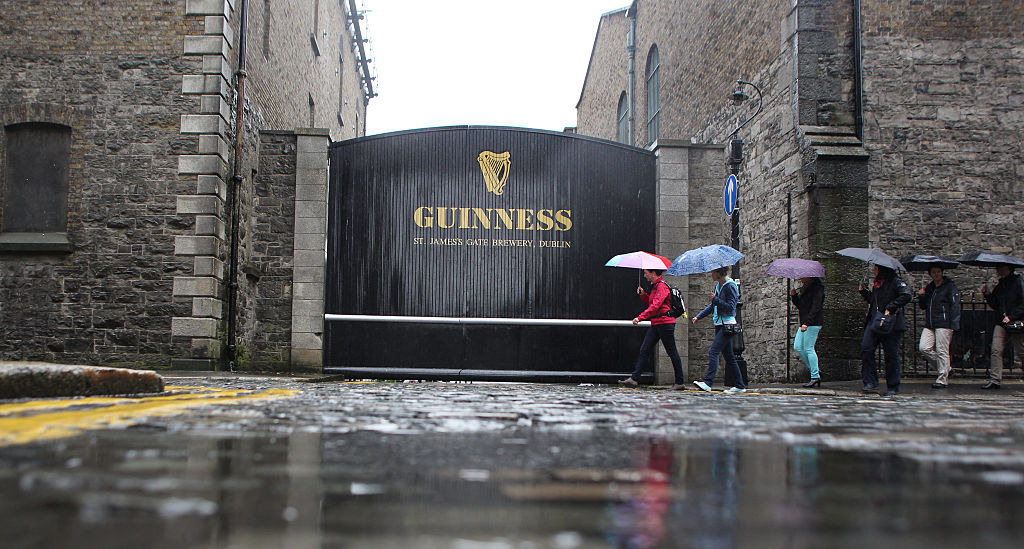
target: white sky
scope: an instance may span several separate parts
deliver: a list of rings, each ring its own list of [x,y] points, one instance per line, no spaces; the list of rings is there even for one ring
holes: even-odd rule
[[[370,100],[367,118],[367,134],[446,125],[484,125],[515,126],[562,131],[563,127],[576,125],[575,106],[579,98],[600,15],[629,5],[631,0],[363,0],[359,4],[367,10],[364,31],[371,42],[372,71],[376,73],[375,90],[380,95]]]

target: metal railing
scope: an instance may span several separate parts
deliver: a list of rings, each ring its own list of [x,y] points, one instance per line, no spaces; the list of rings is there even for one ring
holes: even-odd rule
[[[972,378],[987,378],[990,363],[992,330],[999,319],[997,313],[988,307],[983,297],[973,292],[961,292],[962,307],[960,329],[954,332],[950,345],[951,367],[951,377]],[[922,356],[918,349],[921,334],[925,326],[925,311],[918,306],[918,297],[914,296],[913,300],[904,309],[908,327],[901,344],[902,375],[908,376],[937,377],[937,369]],[[1024,374],[1016,364],[1012,345],[1008,345],[1003,355],[1004,367],[1003,378],[1021,378]],[[878,364],[884,377],[884,365],[879,357]]]

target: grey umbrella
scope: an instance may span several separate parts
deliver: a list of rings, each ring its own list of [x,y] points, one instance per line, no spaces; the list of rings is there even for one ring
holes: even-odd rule
[[[959,266],[958,262],[950,258],[932,255],[915,255],[911,256],[905,256],[900,258],[900,263],[909,271],[928,271],[933,267],[939,267],[944,270],[953,269]]]
[[[879,250],[872,248],[846,248],[836,252],[837,254],[861,260],[898,271],[906,271],[906,268],[896,259]]]
[[[963,255],[958,260],[961,264],[983,267],[991,267],[1004,264],[1016,267],[1024,266],[1024,261],[1012,256],[994,252],[972,252]]]

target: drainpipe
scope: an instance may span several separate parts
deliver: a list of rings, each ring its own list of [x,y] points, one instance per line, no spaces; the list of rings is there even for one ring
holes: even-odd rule
[[[236,73],[236,104],[235,137],[233,160],[233,176],[227,191],[230,250],[228,274],[228,292],[226,337],[229,369],[234,371],[237,347],[236,342],[236,308],[238,285],[237,281],[239,244],[239,233],[238,196],[243,181],[244,123],[247,30],[247,0],[241,0],[238,60],[238,67]]]
[[[634,97],[635,85],[636,29],[637,1],[634,1],[627,12],[627,16],[630,21],[630,28],[628,38],[627,49],[629,57],[629,115],[628,119],[629,129],[629,145],[635,145],[635,124],[634,113],[635,101]]]
[[[861,0],[853,0],[853,26],[854,44],[855,102],[854,106],[855,128],[855,132],[858,139],[863,143],[863,71],[861,13],[862,11]]]

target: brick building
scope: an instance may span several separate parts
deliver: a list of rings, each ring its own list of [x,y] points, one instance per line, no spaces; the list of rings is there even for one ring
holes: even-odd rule
[[[857,377],[863,305],[855,291],[856,282],[867,277],[866,265],[833,254],[844,246],[879,247],[891,255],[929,253],[955,256],[979,248],[1021,253],[1021,184],[1024,180],[1024,33],[1024,4],[1015,0],[994,0],[968,4],[947,0],[638,0],[601,18],[577,112],[577,132],[652,148],[664,159],[659,179],[685,183],[678,195],[662,195],[661,211],[678,220],[659,235],[660,250],[667,255],[701,245],[730,242],[731,226],[721,207],[722,185],[729,171],[726,144],[735,130],[756,112],[757,96],[751,85],[741,87],[752,98],[737,106],[729,99],[739,79],[753,83],[763,95],[763,109],[736,133],[742,140],[739,243],[747,258],[741,263],[746,341],[753,379],[773,380],[806,376],[794,353],[787,364],[786,282],[762,274],[771,260],[788,255],[813,258],[827,264],[827,316],[820,349],[825,377]],[[690,374],[706,365],[707,326],[689,330]],[[962,288],[975,289],[987,272],[967,268],[954,273]],[[706,278],[688,277],[693,300],[708,290]]]
[[[309,318],[321,317],[325,224],[326,152],[329,141],[364,135],[367,103],[374,93],[355,0],[125,0],[76,2],[14,0],[0,3],[0,275],[0,359],[90,363],[124,363],[138,366],[210,368],[229,358],[240,368],[299,368],[319,366],[319,326]]]

